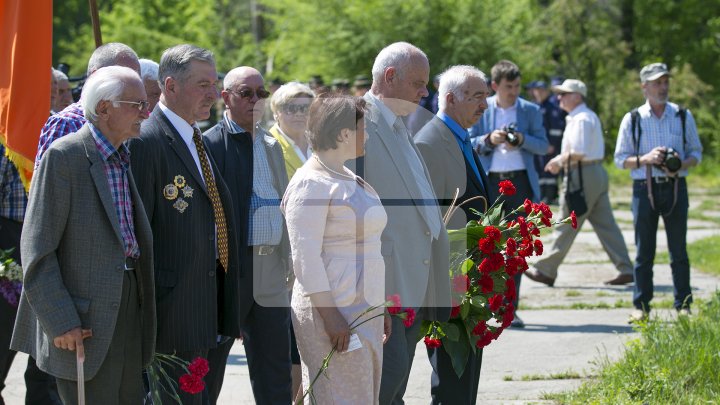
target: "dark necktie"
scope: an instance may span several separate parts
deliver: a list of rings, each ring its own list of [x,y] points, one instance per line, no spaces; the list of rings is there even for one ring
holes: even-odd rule
[[[206,186],[212,204],[217,234],[217,247],[220,261],[226,272],[228,268],[228,258],[229,254],[228,245],[228,238],[226,220],[224,210],[219,195],[212,171],[205,150],[201,137],[200,130],[194,127],[193,140],[196,147]]]

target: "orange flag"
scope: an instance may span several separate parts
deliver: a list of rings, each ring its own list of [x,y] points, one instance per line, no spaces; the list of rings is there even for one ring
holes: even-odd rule
[[[29,185],[40,132],[48,116],[50,109],[50,89],[52,58],[52,0],[0,0],[0,91],[0,140],[6,147],[6,153],[19,170],[22,181],[27,190]]]

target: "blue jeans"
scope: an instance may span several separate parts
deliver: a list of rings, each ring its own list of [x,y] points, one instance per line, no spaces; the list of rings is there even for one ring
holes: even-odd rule
[[[692,295],[690,285],[690,268],[686,245],[688,210],[688,198],[686,180],[680,177],[678,187],[676,206],[672,209],[674,194],[674,182],[670,181],[662,183],[653,182],[652,187],[655,209],[651,207],[647,192],[647,184],[645,180],[634,180],[633,187],[632,210],[634,219],[635,239],[637,254],[634,269],[635,283],[633,301],[635,308],[650,311],[650,302],[653,297],[653,267],[656,249],[656,239],[659,216],[663,218],[667,238],[674,289],[674,305],[675,309],[688,308],[692,302]]]

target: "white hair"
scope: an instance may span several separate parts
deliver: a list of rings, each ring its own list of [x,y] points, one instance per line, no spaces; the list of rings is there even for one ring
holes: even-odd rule
[[[142,80],[158,81],[159,64],[153,60],[147,59],[139,59],[140,67],[140,75]]]
[[[62,81],[69,81],[68,76],[63,72],[57,69],[54,69],[53,67],[53,73],[55,80],[59,82]]]
[[[438,107],[444,110],[447,104],[446,95],[451,92],[457,100],[461,101],[465,98],[462,90],[468,79],[475,78],[487,83],[487,78],[485,74],[474,66],[466,65],[456,65],[450,67],[443,72],[440,76],[438,91]]]
[[[87,72],[87,76],[92,75],[97,70],[103,67],[112,66],[117,64],[117,61],[125,57],[136,60],[138,60],[137,55],[131,47],[121,43],[107,43],[95,49],[88,62]]]
[[[394,67],[399,78],[403,77],[406,69],[412,64],[414,58],[421,57],[427,60],[427,56],[422,50],[411,44],[406,42],[397,42],[387,46],[380,51],[375,60],[372,69],[373,82],[380,83],[383,79],[384,72],[390,67]]]
[[[299,82],[293,81],[285,84],[278,88],[273,94],[271,100],[271,109],[274,115],[285,105],[293,99],[299,97],[306,97],[311,99],[315,97],[315,94],[309,86]]]
[[[98,117],[96,111],[97,105],[102,101],[117,101],[122,94],[125,86],[133,80],[136,80],[142,83],[137,73],[132,69],[120,66],[107,66],[97,70],[88,78],[83,87],[81,98],[85,118],[92,123],[96,122]]]

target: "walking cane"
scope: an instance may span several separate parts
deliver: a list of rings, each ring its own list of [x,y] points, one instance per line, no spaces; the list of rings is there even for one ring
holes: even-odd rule
[[[78,405],[85,405],[85,396],[84,373],[84,363],[85,357],[84,350],[84,346],[78,346],[76,351],[77,373],[78,397]]]

